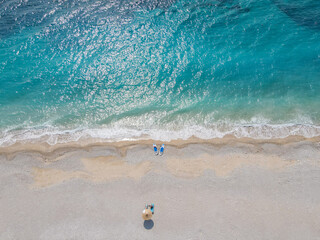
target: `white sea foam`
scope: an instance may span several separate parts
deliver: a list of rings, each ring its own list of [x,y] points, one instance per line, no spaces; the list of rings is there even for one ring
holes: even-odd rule
[[[185,140],[193,136],[202,139],[208,139],[221,138],[227,135],[232,135],[238,138],[246,137],[256,139],[262,139],[285,138],[291,136],[302,136],[308,138],[320,136],[320,126],[316,125],[302,124],[258,124],[242,125],[221,124],[209,127],[197,126],[185,126],[184,128],[175,130],[157,129],[139,129],[120,127],[112,127],[86,129],[81,128],[70,130],[63,130],[52,127],[39,128],[35,129],[14,130],[2,131],[0,134],[0,146],[9,146],[16,143],[33,143],[44,142],[51,145],[74,142],[81,140],[91,139],[98,142],[106,142],[130,140],[142,140],[150,139],[162,141],[168,141],[177,139],[181,139]]]

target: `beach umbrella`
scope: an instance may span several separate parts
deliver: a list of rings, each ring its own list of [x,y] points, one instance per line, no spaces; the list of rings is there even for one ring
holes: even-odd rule
[[[142,218],[145,220],[150,220],[152,216],[152,213],[150,209],[144,209],[142,213]]]

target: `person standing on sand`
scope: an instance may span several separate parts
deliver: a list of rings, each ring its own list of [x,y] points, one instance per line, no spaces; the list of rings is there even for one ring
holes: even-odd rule
[[[150,209],[152,213],[153,215],[154,213],[154,204],[148,204],[150,205],[146,204],[146,209],[147,209],[151,208]]]

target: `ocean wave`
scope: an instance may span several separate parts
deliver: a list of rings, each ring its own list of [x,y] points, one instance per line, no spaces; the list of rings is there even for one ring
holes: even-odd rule
[[[114,142],[123,141],[146,140],[152,140],[167,141],[180,139],[185,140],[194,137],[207,140],[209,139],[222,138],[228,135],[231,135],[237,138],[268,139],[273,139],[284,138],[292,136],[299,136],[309,138],[320,136],[320,126],[316,125],[300,124],[281,124],[277,125],[267,124],[249,124],[251,125],[225,126],[217,125],[209,128],[201,126],[189,126],[179,130],[154,129],[150,129],[116,128],[101,128],[64,130],[52,127],[48,127],[39,129],[32,129],[16,130],[2,131],[0,134],[0,146],[4,147],[12,145],[16,143],[46,143],[51,145],[75,142],[83,140],[91,140],[91,142]]]
[[[225,0],[211,1],[140,0],[134,1],[78,1],[74,0],[58,1],[51,0],[47,3],[35,0],[19,1],[8,0],[1,6],[0,31],[0,146],[9,146],[16,143],[47,143],[51,145],[85,140],[98,141],[114,141],[148,139],[167,141],[177,139],[187,139],[193,136],[203,139],[221,138],[227,135],[260,139],[283,138],[290,136],[316,137],[320,135],[319,80],[320,47],[319,42],[320,32],[316,30],[317,7],[305,18],[306,14],[311,8],[311,1],[297,1],[293,4],[298,7],[293,9],[283,0],[275,0],[270,2]]]

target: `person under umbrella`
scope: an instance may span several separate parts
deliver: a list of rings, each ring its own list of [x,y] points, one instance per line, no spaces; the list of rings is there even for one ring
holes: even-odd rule
[[[145,208],[142,213],[142,218],[145,220],[149,220],[151,219],[153,214],[154,214],[154,204],[149,204],[151,205],[146,204]]]

